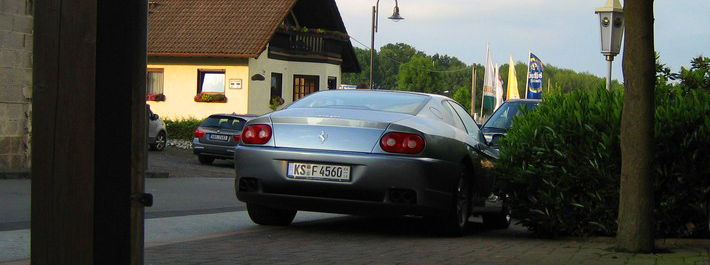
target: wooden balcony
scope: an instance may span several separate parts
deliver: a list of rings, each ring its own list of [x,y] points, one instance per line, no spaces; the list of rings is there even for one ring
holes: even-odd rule
[[[320,62],[341,65],[345,45],[347,45],[347,41],[338,37],[325,34],[294,32],[288,32],[278,30],[274,35],[269,44],[269,49],[268,58],[291,61],[314,62]]]

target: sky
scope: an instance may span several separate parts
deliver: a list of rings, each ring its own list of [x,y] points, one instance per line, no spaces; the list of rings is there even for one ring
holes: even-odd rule
[[[383,0],[379,2],[378,31],[375,35],[376,50],[389,43],[405,43],[429,55],[439,54],[455,57],[469,65],[473,63],[484,64],[487,44],[490,48],[493,62],[501,65],[508,63],[510,54],[515,61],[525,62],[529,52],[535,53],[544,63],[579,72],[586,72],[606,78],[608,65],[600,51],[601,45],[599,23],[599,16],[594,12],[596,8],[606,5],[607,0],[491,0],[487,1],[471,0],[399,0],[400,15],[406,19],[398,22],[390,20],[395,4],[394,0]],[[661,62],[670,67],[673,72],[679,71],[681,66],[689,68],[691,59],[699,55],[710,56],[710,0],[654,0],[654,30],[655,48],[660,54]],[[353,46],[366,49],[370,47],[372,24],[372,6],[376,5],[377,0],[336,0],[340,12],[349,35],[353,38]],[[612,70],[613,79],[623,80],[622,71],[622,53],[614,58]]]

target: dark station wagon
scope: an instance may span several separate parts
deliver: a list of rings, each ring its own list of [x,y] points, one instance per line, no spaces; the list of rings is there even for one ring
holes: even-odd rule
[[[246,122],[256,117],[251,115],[223,114],[214,114],[206,118],[195,131],[192,143],[193,153],[198,156],[199,162],[203,164],[210,164],[216,159],[234,159],[234,149],[240,141],[242,130]]]

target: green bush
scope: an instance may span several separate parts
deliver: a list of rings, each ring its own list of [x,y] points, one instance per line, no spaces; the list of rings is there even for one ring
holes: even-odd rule
[[[656,140],[654,162],[656,178],[655,200],[657,204],[655,213],[658,236],[708,236],[708,203],[710,203],[710,93],[699,90],[685,90],[679,87],[669,88],[663,89],[657,98],[655,133]]]
[[[590,92],[575,90],[566,94],[559,92],[547,95],[543,102],[535,109],[515,118],[506,138],[501,142],[501,156],[494,167],[499,174],[501,188],[509,193],[514,218],[533,231],[549,236],[564,235],[610,235],[615,233],[618,202],[618,191],[620,168],[620,153],[619,140],[622,97],[620,92],[609,92],[601,88]]]
[[[168,119],[164,121],[166,125],[166,129],[169,134],[171,139],[175,139],[191,141],[193,137],[195,131],[202,121],[194,118],[190,118],[186,119],[182,118],[183,119],[172,120]]]
[[[501,144],[501,157],[495,166],[500,180],[499,185],[509,193],[514,217],[523,225],[534,231],[547,236],[570,236],[615,235],[617,226],[620,168],[620,124],[623,96],[622,92],[608,92],[601,88],[595,91],[574,91],[570,93],[548,95],[538,107],[524,116],[516,117],[507,137]],[[658,236],[708,236],[708,205],[710,189],[710,93],[699,91],[689,91],[661,84],[656,92],[654,177],[656,206],[655,213]]]

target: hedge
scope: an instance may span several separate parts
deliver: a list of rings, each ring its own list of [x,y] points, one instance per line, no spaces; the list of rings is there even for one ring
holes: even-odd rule
[[[608,92],[601,87],[594,91],[576,90],[566,94],[558,93],[547,95],[544,101],[535,109],[515,118],[506,138],[501,143],[501,156],[494,166],[499,178],[498,186],[509,194],[513,217],[531,230],[546,236],[577,236],[614,235],[617,228],[620,168],[620,123],[623,99],[623,91]],[[686,91],[669,86],[659,86],[656,91],[654,176],[656,205],[655,214],[658,236],[687,237],[697,237],[708,236],[708,204],[710,197],[710,93],[698,90]]]
[[[171,119],[164,120],[168,133],[171,139],[174,139],[191,141],[193,137],[195,129],[201,124],[202,120],[198,120],[194,118],[190,118],[186,119],[182,118],[183,119],[169,120]]]

